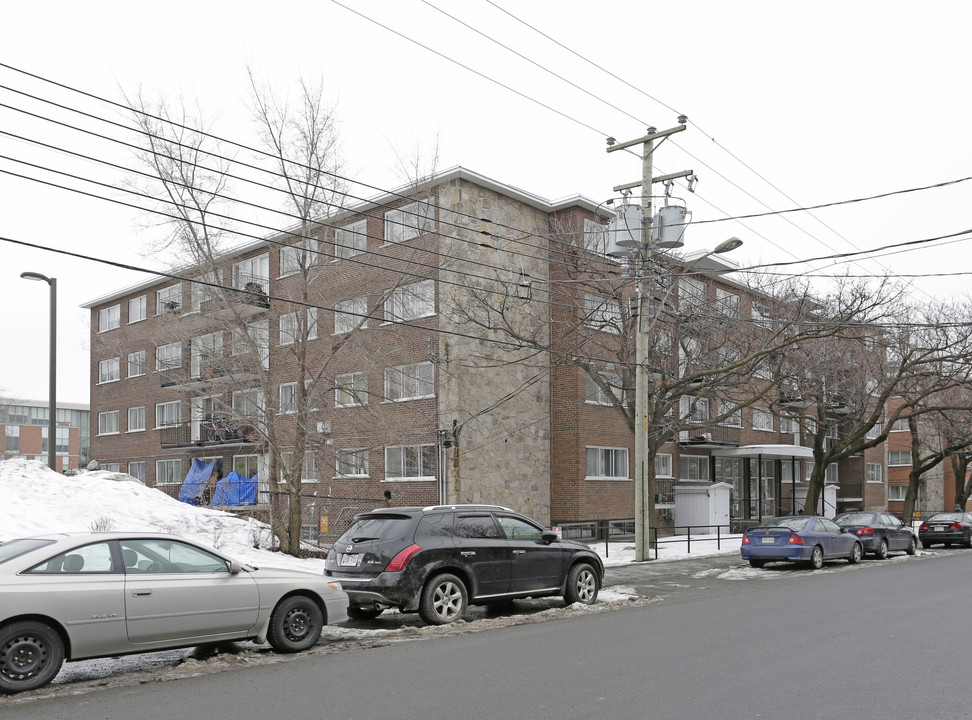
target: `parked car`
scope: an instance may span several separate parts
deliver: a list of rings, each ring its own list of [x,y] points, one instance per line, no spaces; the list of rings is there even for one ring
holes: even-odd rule
[[[820,569],[826,560],[846,558],[852,564],[859,563],[863,555],[863,542],[853,533],[843,529],[830,519],[819,516],[787,516],[773,518],[745,532],[741,544],[741,556],[755,568],[763,567],[765,563],[775,561],[804,562],[809,563],[813,569]]]
[[[960,544],[972,549],[972,513],[962,512],[948,512],[934,515],[920,525],[918,534],[922,547],[926,549],[936,544],[941,544],[948,548],[953,544]]]
[[[374,617],[392,606],[403,612],[418,612],[424,622],[440,626],[462,618],[470,604],[501,603],[524,597],[563,596],[567,603],[595,603],[605,572],[600,557],[583,543],[562,539],[532,520],[506,508],[488,505],[456,505],[452,506],[386,508],[357,515],[351,527],[337,540],[326,560],[325,577],[341,582],[349,597],[348,614],[353,618]]]
[[[838,525],[851,531],[862,541],[865,553],[869,553],[880,559],[887,558],[889,551],[904,551],[909,555],[915,555],[917,546],[917,539],[912,528],[890,513],[882,512],[855,511],[838,515],[834,520]]]
[[[157,650],[224,641],[249,639],[269,643],[278,652],[288,653],[306,650],[318,642],[323,624],[346,621],[347,596],[336,581],[327,581],[318,573],[248,566],[206,547],[169,534],[113,533],[53,534],[0,542],[0,692],[8,694],[37,688],[53,680],[64,661]]]

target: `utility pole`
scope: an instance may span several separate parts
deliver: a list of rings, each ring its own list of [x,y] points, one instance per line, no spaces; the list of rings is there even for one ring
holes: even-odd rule
[[[655,140],[686,130],[685,117],[680,115],[678,126],[662,131],[650,127],[644,137],[618,144],[610,137],[607,152],[613,152],[641,144],[643,148],[642,181],[614,187],[615,192],[641,186],[643,217],[640,246],[636,250],[638,256],[637,271],[638,275],[637,290],[635,439],[635,561],[650,560],[650,534],[651,516],[654,510],[653,486],[650,480],[655,470],[648,468],[648,434],[650,430],[648,394],[651,381],[650,368],[646,367],[648,354],[648,326],[650,294],[650,282],[648,274],[648,262],[650,257],[652,228],[652,183],[692,175],[692,170],[654,178],[652,158]]]

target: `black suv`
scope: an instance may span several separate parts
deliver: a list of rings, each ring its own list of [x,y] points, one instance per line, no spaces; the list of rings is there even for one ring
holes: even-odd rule
[[[397,607],[403,612],[418,612],[425,623],[443,625],[462,618],[469,604],[501,603],[524,597],[563,596],[567,603],[595,603],[605,571],[600,557],[584,543],[563,539],[529,519],[506,508],[488,505],[458,505],[450,506],[384,508],[357,515],[351,527],[337,541],[326,559],[325,576],[340,581],[349,598],[348,614],[355,618],[375,617],[388,607]]]

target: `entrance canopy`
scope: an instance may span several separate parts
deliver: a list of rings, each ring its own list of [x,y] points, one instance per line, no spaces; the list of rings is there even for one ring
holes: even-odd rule
[[[812,448],[796,445],[768,444],[766,445],[750,445],[735,447],[726,447],[712,448],[711,453],[712,457],[754,457],[761,456],[765,459],[770,458],[788,459],[793,458],[800,458],[813,459]]]

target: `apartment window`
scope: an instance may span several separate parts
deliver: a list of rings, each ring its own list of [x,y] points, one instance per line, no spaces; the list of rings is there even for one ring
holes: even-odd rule
[[[283,383],[279,387],[279,403],[280,413],[285,414],[291,414],[295,413],[297,409],[298,393],[298,382]]]
[[[157,290],[157,305],[156,314],[161,315],[165,313],[177,313],[181,311],[182,307],[182,290],[181,283]]]
[[[279,319],[279,346],[293,344],[299,336],[298,319],[297,312],[281,315]]]
[[[611,373],[599,373],[599,376],[610,386],[607,392],[599,386],[591,375],[585,372],[585,402],[599,405],[612,406],[615,398],[620,401],[623,399],[623,390],[621,384],[621,376]]]
[[[888,451],[888,466],[911,466],[911,451]]]
[[[7,453],[20,454],[20,426],[7,425],[5,428],[5,452]]]
[[[367,403],[367,389],[366,374],[362,371],[338,375],[335,379],[335,407],[344,407],[359,406]]]
[[[620,306],[619,302],[615,299],[593,294],[585,294],[584,324],[597,330],[614,333],[620,333],[622,321]]]
[[[312,451],[305,451],[304,456],[304,461],[301,469],[300,478],[302,482],[315,482],[317,479],[316,462],[315,457]],[[294,452],[281,452],[281,459],[285,470],[289,472],[292,466]]]
[[[839,480],[838,473],[838,465],[835,463],[831,463],[833,464],[828,465],[825,471],[825,484],[838,484]]]
[[[385,372],[385,399],[391,401],[402,401],[434,396],[434,366],[430,361],[416,364],[387,368]]]
[[[683,481],[688,480],[709,480],[709,458],[704,456],[697,456],[683,455],[679,457],[680,463],[680,470],[679,479]]]
[[[628,479],[628,448],[595,447],[586,447],[586,479]]]
[[[866,434],[866,438],[871,439],[879,438],[882,433],[883,427],[883,423],[877,422],[870,428],[869,428]]]
[[[689,396],[681,396],[680,401],[680,416],[683,421],[689,423],[700,423],[710,420],[710,410],[708,398]]]
[[[369,474],[369,451],[365,449],[343,449],[336,452],[336,474],[340,477],[367,477]]]
[[[740,300],[739,295],[727,291],[722,289],[716,289],[716,308],[718,313],[727,317],[739,317]]]
[[[889,432],[907,432],[910,430],[907,418],[898,418],[892,425]]]
[[[146,464],[144,461],[128,462],[128,474],[143,484],[145,483]]]
[[[232,279],[234,288],[256,292],[267,293],[269,289],[269,253],[260,255],[233,264]]]
[[[582,247],[590,252],[602,254],[607,253],[607,239],[606,226],[592,219],[584,218],[583,231]]]
[[[120,358],[117,357],[99,361],[99,384],[114,382],[120,380]]]
[[[231,353],[235,356],[246,355],[252,348],[258,354],[264,369],[269,369],[270,348],[269,343],[269,320],[264,320],[246,324],[245,333],[238,328],[233,330],[233,336]]]
[[[350,258],[365,251],[367,244],[367,221],[363,220],[344,227],[337,229],[335,233],[335,246],[334,250],[336,258]]]
[[[427,201],[412,203],[396,210],[386,211],[384,221],[384,243],[396,243],[406,241],[432,231],[435,223],[435,206],[431,198]]]
[[[722,421],[722,425],[733,427],[742,427],[741,409],[737,408]],[[728,412],[732,409],[732,404],[721,400],[718,403],[718,412],[720,416]]]
[[[658,453],[655,457],[655,478],[669,478],[673,477],[672,455],[665,453]]]
[[[310,238],[305,238],[291,246],[280,249],[280,275],[284,276],[296,273],[313,265],[318,248],[317,240]]]
[[[101,464],[101,469],[107,472],[111,472],[120,473],[120,463],[114,463],[109,462]]]
[[[144,375],[145,373],[145,358],[146,354],[144,350],[128,354],[128,371],[127,375],[129,378]]]
[[[688,336],[684,336],[679,339],[678,362],[678,377],[684,377],[692,370],[697,368],[702,352],[702,345],[698,339]]]
[[[156,404],[156,428],[160,428],[177,426],[181,420],[181,402],[179,400]]]
[[[397,288],[386,298],[384,305],[385,320],[401,322],[428,316],[435,314],[435,287],[433,279]]]
[[[119,434],[119,411],[113,411],[103,412],[99,413],[99,435]]]
[[[147,316],[147,299],[145,295],[143,295],[129,300],[129,324],[145,320]]]
[[[400,480],[435,479],[435,445],[427,445],[385,447],[385,480]]]
[[[683,313],[704,308],[707,303],[707,295],[705,283],[699,280],[692,278],[680,278],[678,281],[678,286],[679,308]]]
[[[888,493],[888,501],[905,501],[908,486],[904,485],[888,485],[887,489]]]
[[[55,429],[55,453],[59,455],[69,454],[70,448],[70,428],[65,428],[59,427]],[[47,427],[42,427],[42,452],[47,453],[49,448],[48,441],[49,433]]]
[[[181,367],[181,362],[182,346],[180,342],[176,342],[160,346],[156,349],[156,370],[161,372]]]
[[[99,310],[99,332],[103,332],[120,327],[120,305],[116,305]]]
[[[769,309],[766,306],[756,302],[751,302],[751,317],[758,324],[766,326],[771,326],[773,323]]]
[[[262,394],[259,388],[238,391],[234,391],[232,401],[233,412],[239,417],[248,418],[259,418],[265,406],[264,399]]]
[[[780,433],[793,434],[799,433],[799,423],[796,418],[788,417],[780,417]]]
[[[192,378],[200,378],[221,375],[222,371],[220,364],[223,354],[223,332],[220,331],[192,338],[190,342],[190,373]]]
[[[867,463],[867,483],[881,483],[883,480],[882,464],[878,463]]]
[[[132,407],[128,409],[128,423],[127,432],[144,431],[146,428],[146,415],[144,406],[137,407]]]
[[[216,271],[209,271],[198,277],[199,282],[192,283],[190,287],[191,301],[192,310],[198,312],[204,303],[217,299],[219,296],[217,286],[222,286],[222,270]]]
[[[772,412],[770,410],[763,408],[753,408],[753,430],[773,431],[774,427],[774,421]]]
[[[363,318],[367,313],[367,296],[359,297],[339,302],[335,304],[334,322],[334,334],[342,334],[350,332],[356,328],[360,322],[362,328],[367,327],[367,320]]]
[[[721,367],[729,367],[738,362],[741,356],[739,351],[735,348],[727,346],[721,346],[718,351],[718,361]]]
[[[252,478],[256,476],[258,472],[258,464],[259,456],[255,455],[236,455],[233,459],[233,470],[238,473],[241,477]]]
[[[156,460],[156,485],[168,485],[181,484],[184,479],[182,472],[182,461],[179,459],[170,459],[166,460]]]

